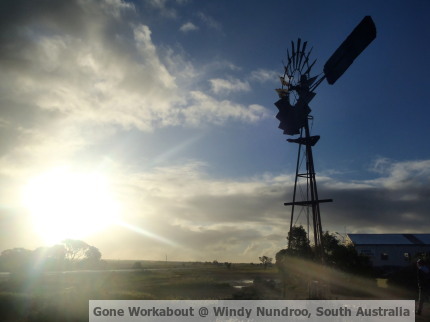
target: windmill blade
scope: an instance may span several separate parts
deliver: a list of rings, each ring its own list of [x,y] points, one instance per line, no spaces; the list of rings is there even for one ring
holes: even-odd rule
[[[281,99],[287,96],[288,94],[288,89],[285,89],[281,88],[279,89],[275,89],[275,90],[278,94],[279,98],[281,98]]]
[[[287,53],[288,63],[285,69],[285,72],[289,75],[291,75],[291,71],[290,68],[292,60],[292,54],[291,57],[289,51],[287,48]],[[289,70],[286,69],[289,68]]]
[[[318,60],[315,59],[314,61],[308,68],[305,72],[304,74],[309,74],[311,69],[316,62]]]
[[[306,40],[303,45],[302,53],[305,54],[306,48],[308,42]]]
[[[289,78],[291,74],[291,67],[289,66],[291,66],[289,63],[288,65],[283,68],[285,68],[285,72],[288,77]]]
[[[284,60],[281,61],[283,66],[284,66],[284,73],[283,77],[287,76],[286,75],[286,66],[284,62]]]
[[[305,64],[307,64],[309,60],[309,57],[313,49],[313,47],[311,47],[311,48],[307,55],[306,56],[302,66],[300,67],[300,71],[302,71],[305,66]]]
[[[301,45],[301,38],[298,38],[297,43],[297,56],[296,63],[294,67],[296,68],[294,69],[297,69],[299,62],[300,51]]]
[[[276,102],[275,103],[276,108],[277,107],[279,111],[276,116],[276,117],[280,122],[279,127],[280,129],[285,130],[292,128],[296,128],[295,124],[294,111],[294,110],[289,101],[288,98],[281,98],[281,99]]]
[[[287,52],[288,64],[292,63],[291,62],[291,57],[288,49],[287,48]]]
[[[300,53],[300,57],[298,65],[300,72],[302,68],[300,68],[302,61],[302,60],[305,55],[305,53],[307,42],[306,40],[303,44],[303,47]]]

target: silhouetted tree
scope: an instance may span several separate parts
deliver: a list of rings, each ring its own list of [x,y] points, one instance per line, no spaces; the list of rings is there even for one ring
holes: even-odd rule
[[[57,260],[64,260],[66,255],[66,250],[64,246],[64,245],[59,244],[57,245],[51,246],[49,249],[49,256]]]
[[[100,260],[102,255],[98,248],[94,247],[95,246],[88,245],[88,247],[85,253],[85,258],[83,259],[79,262],[79,266],[87,268],[98,268],[104,263]]]
[[[3,271],[7,271],[12,273],[21,274],[27,272],[31,266],[32,261],[33,257],[33,251],[23,248],[14,248],[12,249],[8,249],[3,251],[0,256],[0,265]]]
[[[50,247],[39,247],[33,251],[33,262],[37,262],[40,269],[52,270],[56,270],[64,268],[66,251],[64,245],[55,245]]]
[[[291,230],[288,235],[287,239],[289,242],[289,248],[283,249],[278,252],[275,257],[276,262],[275,262],[279,272],[280,272],[282,284],[282,297],[285,298],[286,292],[286,284],[291,272],[290,271],[292,267],[295,268],[294,258],[299,258],[308,259],[312,258],[312,249],[310,245],[308,237],[306,232],[302,225],[298,226],[293,226]]]
[[[287,239],[291,239],[290,248],[281,250],[276,255],[276,265],[280,273],[283,286],[283,297],[285,297],[286,285],[291,273],[300,275],[303,278],[309,278],[308,264],[317,265],[317,262],[313,263],[314,255],[314,248],[309,245],[307,234],[303,227],[293,227],[292,231]],[[372,269],[369,258],[358,254],[352,245],[344,245],[337,239],[335,235],[325,232],[322,237],[324,256],[326,264],[331,266],[337,269],[351,273],[363,275],[367,275],[371,273]]]
[[[341,270],[352,273],[367,274],[371,271],[371,264],[368,257],[358,254],[353,246],[354,245],[344,245],[335,236],[327,231],[322,235],[322,241],[323,245],[325,262],[329,265]],[[309,245],[307,234],[303,227],[299,226],[300,227],[294,227],[288,238],[291,239],[290,249],[283,249],[276,254],[276,264],[281,271],[285,269],[288,256],[294,256],[306,259],[312,259],[314,256],[313,252],[314,248]]]
[[[287,237],[290,247],[287,252],[291,255],[308,258],[312,255],[311,249],[307,233],[302,225],[298,226],[293,226]]]
[[[82,260],[86,258],[86,253],[90,246],[86,243],[85,242],[80,240],[67,239],[61,242],[64,246],[66,251],[65,256],[66,259],[72,262]]]
[[[326,262],[330,265],[335,267],[341,270],[356,274],[367,275],[371,273],[372,269],[370,259],[366,256],[357,253],[355,249],[352,244],[345,245],[340,242],[338,238],[334,235],[326,231],[322,237]]]
[[[93,261],[100,261],[100,260],[102,256],[101,251],[100,253],[99,249],[94,246],[88,246],[88,247],[85,253],[86,260]]]
[[[102,255],[98,248],[92,246],[81,240],[66,239],[62,243],[65,248],[65,259],[71,264],[76,265],[79,267],[98,267],[101,263],[101,259]]]
[[[67,239],[61,244],[48,247],[40,247],[32,251],[24,248],[16,248],[3,251],[0,255],[0,270],[4,271],[8,271],[21,278],[25,278],[30,273],[34,276],[45,270],[61,270],[73,264],[79,263],[81,267],[84,266],[91,267],[100,266],[102,253],[96,247],[89,245],[82,241]]]
[[[266,270],[267,268],[267,266],[272,263],[273,258],[271,258],[266,256],[262,256],[260,257],[259,258],[259,259],[263,265]]]

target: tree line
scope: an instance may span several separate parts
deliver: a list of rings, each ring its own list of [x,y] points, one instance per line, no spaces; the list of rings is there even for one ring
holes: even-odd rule
[[[0,271],[9,272],[15,274],[27,274],[39,271],[50,271],[85,268],[96,268],[100,267],[102,254],[98,248],[80,240],[66,239],[59,244],[49,247],[40,247],[33,250],[22,248],[15,248],[2,251],[0,255]]]
[[[325,264],[345,272],[362,275],[369,275],[372,271],[372,266],[368,257],[357,253],[353,245],[341,243],[337,237],[327,231],[322,235],[323,255]],[[276,264],[281,270],[285,268],[290,258],[298,258],[312,261],[317,260],[314,247],[311,245],[305,229],[301,226],[294,226],[292,229],[287,238],[290,244],[290,248],[280,250],[276,255]]]

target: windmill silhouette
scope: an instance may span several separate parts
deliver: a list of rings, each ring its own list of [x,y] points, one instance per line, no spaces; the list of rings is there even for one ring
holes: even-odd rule
[[[279,111],[276,117],[280,122],[279,127],[284,134],[292,136],[299,135],[299,137],[287,139],[288,142],[298,144],[298,153],[296,166],[295,179],[292,202],[284,203],[284,205],[292,207],[291,211],[289,237],[293,229],[296,206],[302,207],[307,212],[308,232],[309,237],[309,217],[312,217],[312,230],[317,257],[324,261],[323,243],[322,238],[323,233],[321,220],[320,203],[332,202],[332,199],[319,199],[316,180],[312,147],[320,140],[320,135],[311,135],[310,123],[314,120],[310,114],[311,110],[309,104],[316,94],[315,90],[325,79],[332,86],[343,74],[361,53],[376,37],[376,28],[371,16],[366,16],[357,26],[327,61],[321,74],[316,76],[311,76],[311,71],[316,62],[310,60],[311,49],[307,51],[307,41],[303,42],[299,37],[296,43],[291,42],[291,51],[287,50],[287,63],[284,67],[284,74],[280,76],[281,88],[276,89],[279,99],[275,104]],[[298,189],[301,180],[306,182],[306,189],[300,190],[303,200],[297,201]],[[288,248],[290,248],[292,238],[288,238]]]

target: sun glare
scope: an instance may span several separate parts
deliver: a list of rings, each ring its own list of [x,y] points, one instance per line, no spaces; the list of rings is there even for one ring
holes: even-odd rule
[[[38,176],[29,181],[24,190],[23,199],[24,205],[30,212],[33,222],[33,227],[46,243],[50,244],[57,243],[67,238],[82,239],[113,224],[119,220],[119,205],[115,200],[110,190],[107,178],[99,173],[87,173],[73,172],[66,168],[58,168]]]

